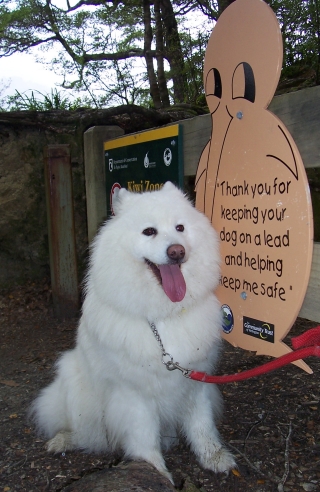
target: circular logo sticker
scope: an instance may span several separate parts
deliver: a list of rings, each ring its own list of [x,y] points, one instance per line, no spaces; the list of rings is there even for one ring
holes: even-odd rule
[[[232,330],[234,326],[234,319],[233,314],[231,309],[228,305],[224,304],[221,308],[222,316],[222,328],[224,332],[224,333],[229,334]]]
[[[171,164],[172,160],[172,152],[170,148],[166,148],[163,155],[164,163],[167,167],[168,166]]]

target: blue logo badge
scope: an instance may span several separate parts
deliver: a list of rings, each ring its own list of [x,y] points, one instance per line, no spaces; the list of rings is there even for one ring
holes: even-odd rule
[[[224,332],[224,333],[229,334],[233,330],[234,324],[234,319],[233,314],[231,309],[228,305],[224,304],[221,308],[222,316],[222,328]]]

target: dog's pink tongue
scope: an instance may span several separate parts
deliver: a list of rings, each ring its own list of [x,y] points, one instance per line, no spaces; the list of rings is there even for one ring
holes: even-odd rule
[[[176,264],[172,265],[164,264],[159,266],[159,268],[162,280],[162,285],[165,292],[172,302],[180,302],[184,298],[186,291],[186,284],[184,278],[178,265]]]

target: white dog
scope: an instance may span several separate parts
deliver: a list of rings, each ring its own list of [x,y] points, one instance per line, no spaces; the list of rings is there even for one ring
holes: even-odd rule
[[[213,292],[218,283],[219,273],[219,257],[217,236],[208,219],[195,208],[172,183],[166,183],[161,190],[139,194],[121,189],[113,204],[115,216],[102,227],[93,244],[90,266],[86,281],[86,295],[75,348],[65,353],[58,362],[56,378],[37,398],[32,408],[38,428],[49,438],[48,451],[61,452],[77,448],[98,452],[121,449],[127,458],[147,461],[172,481],[161,452],[175,442],[178,433],[184,435],[202,466],[215,472],[226,472],[235,466],[234,457],[221,444],[214,420],[221,406],[221,398],[216,386],[186,379],[179,371],[168,371],[162,360],[163,352],[168,352],[183,368],[211,372],[218,356],[221,323],[220,306]]]

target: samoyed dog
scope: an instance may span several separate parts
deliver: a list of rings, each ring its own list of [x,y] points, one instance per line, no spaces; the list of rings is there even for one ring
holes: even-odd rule
[[[89,269],[86,280],[86,295],[74,349],[63,354],[57,363],[55,379],[33,403],[32,411],[38,428],[48,439],[47,450],[54,453],[75,449],[97,452],[121,450],[126,458],[148,461],[161,473],[172,481],[161,453],[176,442],[179,434],[185,437],[202,466],[215,472],[227,472],[236,465],[232,454],[222,446],[215,423],[215,419],[221,407],[221,398],[216,386],[188,379],[178,370],[168,371],[164,362],[172,360],[187,369],[211,372],[217,360],[220,342],[221,317],[219,304],[214,294],[219,279],[219,248],[217,236],[208,219],[193,207],[186,197],[169,181],[160,190],[140,194],[121,189],[113,202],[114,216],[104,224],[93,242]]]

